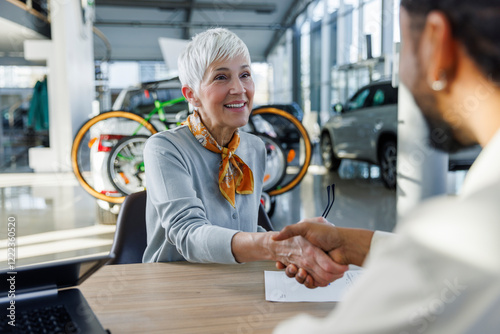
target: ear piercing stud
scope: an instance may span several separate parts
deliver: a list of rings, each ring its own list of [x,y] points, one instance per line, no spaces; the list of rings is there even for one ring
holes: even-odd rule
[[[444,71],[442,71],[441,70],[439,79],[432,82],[430,86],[435,91],[442,91],[447,86],[447,82],[446,75]]]

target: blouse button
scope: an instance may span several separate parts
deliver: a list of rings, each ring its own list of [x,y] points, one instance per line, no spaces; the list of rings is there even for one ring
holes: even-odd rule
[[[237,219],[237,213],[233,213],[232,216],[233,219]]]

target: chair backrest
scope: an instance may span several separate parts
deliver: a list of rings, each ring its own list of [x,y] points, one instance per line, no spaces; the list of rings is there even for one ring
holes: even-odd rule
[[[146,214],[146,191],[141,191],[127,196],[121,206],[117,219],[115,235],[111,252],[115,254],[115,258],[109,264],[141,263],[144,251],[147,244],[145,212]]]
[[[270,220],[270,219],[265,211],[264,207],[261,203],[260,205],[258,215],[258,225],[262,226],[266,231],[274,231],[274,229]]]
[[[147,194],[145,190],[127,196],[121,206],[116,225],[116,230],[111,253],[114,253],[115,257],[109,264],[118,264],[141,263],[144,251],[147,245],[146,224],[145,214]],[[273,226],[261,203],[259,208],[258,219],[258,224],[263,227],[266,231],[273,231]]]

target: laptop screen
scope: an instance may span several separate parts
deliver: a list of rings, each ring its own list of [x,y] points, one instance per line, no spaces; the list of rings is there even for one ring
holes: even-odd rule
[[[37,290],[40,288],[45,288],[51,286],[59,289],[79,285],[101,267],[114,257],[108,254],[99,256],[71,259],[37,264],[17,267],[15,270],[9,270],[3,269],[0,273],[0,281],[5,282],[8,277],[12,275],[8,273],[15,272],[15,278],[16,290],[20,291],[27,290]],[[0,294],[4,297],[8,292],[8,286],[5,290],[5,285],[1,284],[2,288]]]

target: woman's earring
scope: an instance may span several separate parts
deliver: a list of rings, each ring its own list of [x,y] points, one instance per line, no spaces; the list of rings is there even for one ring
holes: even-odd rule
[[[444,71],[441,71],[440,74],[439,79],[432,82],[430,86],[435,91],[442,91],[447,86],[447,82],[446,75]]]

